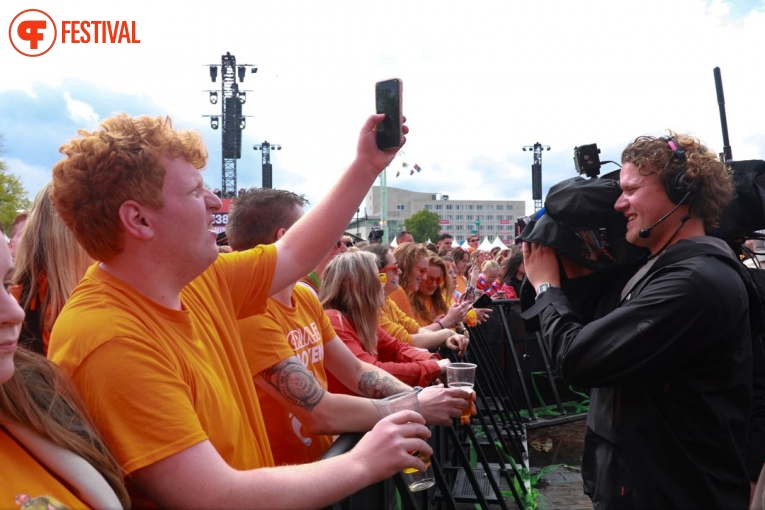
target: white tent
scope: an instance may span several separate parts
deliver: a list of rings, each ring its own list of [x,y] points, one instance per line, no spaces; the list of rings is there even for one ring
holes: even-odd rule
[[[393,240],[390,244],[391,247],[393,248],[397,247],[398,244],[396,239],[395,236]]]
[[[497,235],[492,243],[492,247],[498,247],[503,250],[508,248],[501,240],[499,236],[500,235]]]
[[[459,246],[464,250],[468,251],[469,247],[470,247],[468,242],[467,239]]]
[[[491,251],[492,247],[493,247],[491,242],[489,242],[488,237],[489,236],[485,236],[483,241],[481,243],[478,248],[478,250],[485,251]]]

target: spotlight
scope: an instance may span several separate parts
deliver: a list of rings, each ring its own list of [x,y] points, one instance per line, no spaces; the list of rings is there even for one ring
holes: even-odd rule
[[[210,66],[210,77],[212,82],[216,82],[217,74],[217,66]]]
[[[246,121],[245,117],[240,117],[239,128],[241,130],[245,129],[246,125]]]
[[[211,91],[209,95],[209,99],[212,105],[213,104],[217,104],[218,100],[218,93],[215,91]]]
[[[243,66],[238,66],[238,69],[237,67],[239,82],[242,82],[244,80],[246,68]]]
[[[238,97],[239,102],[240,104],[244,104],[246,101],[246,92],[242,91],[244,92],[239,92]]]
[[[217,116],[211,116],[211,128],[215,130],[217,130],[219,126],[219,117]]]

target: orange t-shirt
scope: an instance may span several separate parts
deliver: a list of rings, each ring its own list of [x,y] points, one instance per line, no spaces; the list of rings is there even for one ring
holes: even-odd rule
[[[419,331],[420,324],[410,316],[406,315],[390,297],[386,297],[386,301],[380,311],[380,321],[379,326],[390,335],[400,341],[413,346],[413,340],[412,335]]]
[[[87,508],[87,505],[76,496],[72,488],[47,468],[4,428],[0,426],[0,508],[6,509],[23,508]]]
[[[239,328],[248,364],[253,377],[259,377],[261,372],[292,356],[296,356],[324,389],[328,389],[327,378],[323,364],[324,354],[324,343],[333,340],[336,335],[320,303],[310,289],[300,285],[295,285],[292,294],[292,307],[288,307],[273,298],[269,298],[266,313],[239,320]],[[332,436],[311,434],[281,401],[256,386],[275,463],[279,465],[308,463],[319,459],[333,443]]]
[[[149,299],[96,265],[91,266],[63,309],[53,328],[48,355],[72,377],[107,445],[128,474],[171,456],[208,439],[226,462],[235,469],[245,470],[274,465],[261,412],[238,332],[237,320],[264,311],[276,263],[276,250],[272,244],[241,252],[220,255],[208,269],[181,291],[182,311],[166,308]],[[130,486],[134,508],[150,506],[151,502],[136,487]]]
[[[414,312],[413,310],[407,294],[400,286],[387,297],[397,304],[400,310],[410,317],[414,319]]]

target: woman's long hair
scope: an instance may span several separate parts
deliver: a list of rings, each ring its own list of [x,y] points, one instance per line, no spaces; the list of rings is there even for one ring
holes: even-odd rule
[[[340,254],[332,260],[323,272],[319,298],[324,309],[333,309],[339,311],[355,330],[365,351],[372,355],[377,355],[377,330],[379,322],[379,310],[384,304],[384,297],[374,254],[366,251],[354,250]]]
[[[523,262],[523,253],[517,253],[503,260],[502,265],[501,263],[502,269],[500,276],[500,284],[504,284],[511,285],[512,280],[517,280],[516,276],[517,276],[518,269]]]
[[[0,413],[9,419],[26,426],[58,445],[80,456],[90,463],[108,482],[125,508],[130,507],[130,500],[123,481],[123,474],[118,463],[106,448],[86,412],[84,404],[69,379],[60,368],[39,354],[22,349],[18,349],[14,356],[15,371],[11,379],[0,385]]]
[[[393,254],[401,271],[399,278],[399,286],[406,291],[411,283],[411,274],[412,270],[416,265],[418,261],[424,257],[428,257],[432,253],[428,251],[424,244],[414,243],[407,243],[395,247]]]
[[[53,208],[49,195],[50,181],[37,194],[25,225],[23,234],[17,248],[14,262],[15,268],[13,283],[21,286],[20,304],[28,319],[35,316],[36,324],[26,324],[19,339],[21,344],[44,355],[46,348],[42,341],[44,331],[50,331],[55,321],[72,292],[93,261],[81,246]],[[42,296],[40,287],[47,279],[47,290]],[[36,307],[36,313],[30,314],[33,303]]]
[[[451,302],[455,285],[448,273],[445,261],[437,255],[431,254],[428,260],[429,266],[435,265],[441,268],[443,281],[431,296],[427,296],[419,291],[408,294],[412,308],[416,316],[421,318],[430,323],[434,322],[435,318],[448,312]]]

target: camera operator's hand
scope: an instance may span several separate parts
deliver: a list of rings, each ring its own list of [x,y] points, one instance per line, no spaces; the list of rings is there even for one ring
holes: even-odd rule
[[[555,286],[560,286],[560,279],[559,266],[556,253],[554,249],[540,244],[534,243],[523,242],[523,247],[524,265],[526,272],[526,277],[536,290],[541,283],[549,283]]]

